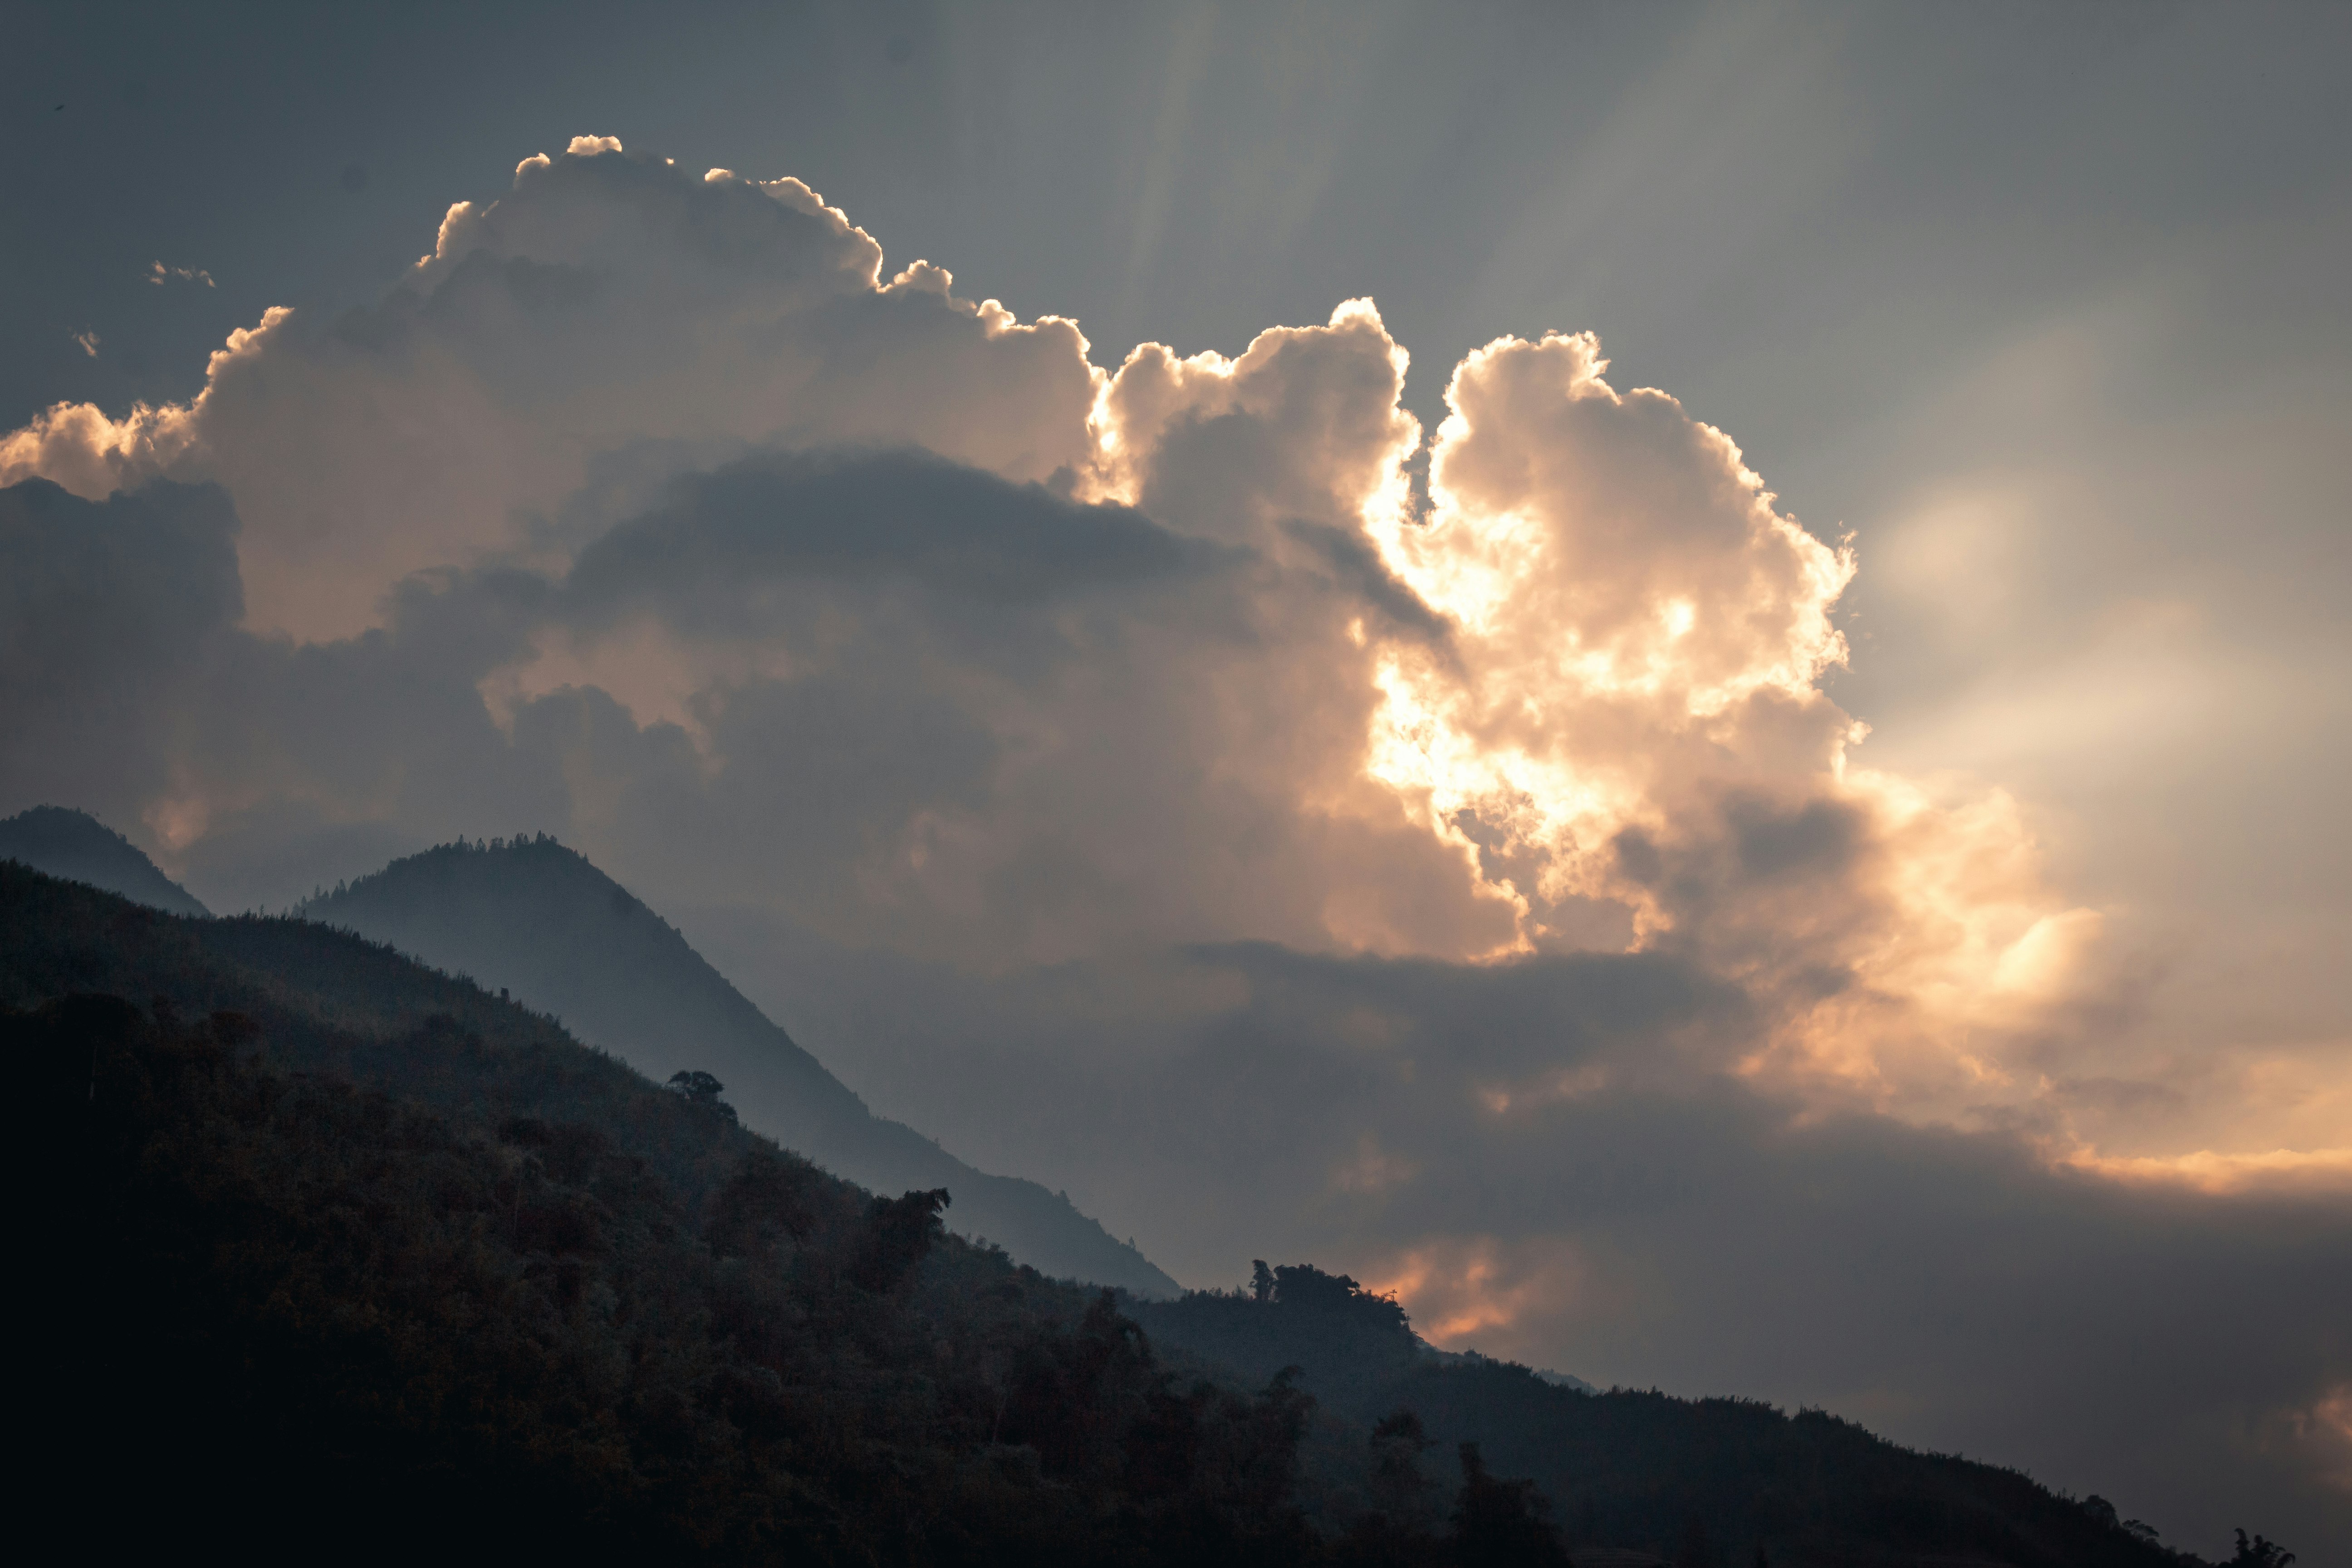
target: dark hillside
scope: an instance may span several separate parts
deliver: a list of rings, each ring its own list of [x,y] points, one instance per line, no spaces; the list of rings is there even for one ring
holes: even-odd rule
[[[110,1555],[236,1546],[268,1560],[556,1553],[595,1561],[1097,1563],[1295,1561],[1318,1550],[1290,1497],[1302,1398],[1176,1382],[1114,1305],[942,1234],[940,1192],[877,1199],[569,1040],[552,1026],[351,937],[289,921],[190,922],[0,864],[0,1047],[17,1071],[18,1147],[30,1173],[41,1289],[24,1293],[37,1346],[16,1406],[40,1441],[26,1465],[43,1510]]]
[[[1118,1286],[1144,1296],[1175,1294],[1177,1282],[1057,1194],[1033,1182],[980,1173],[904,1124],[880,1118],[738,991],[660,917],[577,853],[544,837],[474,847],[458,843],[408,858],[303,906],[303,917],[353,931],[558,1016],[583,1039],[612,1052],[659,1082],[682,1070],[706,1070],[719,1079],[745,1123],[857,1183],[881,1190],[948,1186],[958,1194],[951,1226],[961,1235],[985,1237],[1049,1275]]]
[[[180,885],[168,879],[142,850],[85,812],[42,805],[0,821],[0,860],[13,859],[52,876],[85,883],[174,914],[203,916],[209,911]]]
[[[876,1198],[745,1130],[721,1106],[662,1089],[538,1015],[350,934],[294,920],[184,920],[0,862],[0,1047],[15,1068],[32,1352],[16,1405],[37,1439],[26,1494],[117,1554],[229,1542],[264,1557],[557,1554],[588,1560],[918,1563],[1558,1564],[1592,1546],[1723,1568],[1756,1561],[1801,1568],[2147,1568],[2185,1562],[2016,1473],[1897,1448],[1834,1418],[1740,1403],[1564,1391],[1517,1367],[1432,1362],[1394,1305],[1306,1266],[1272,1272],[1263,1298],[1210,1293],[1139,1304],[1065,1286],[942,1232],[938,1191]]]
[[[1680,1563],[1703,1541],[1702,1561],[1748,1563],[1760,1542],[1772,1562],[1908,1566],[1929,1560],[2029,1568],[2148,1568],[2184,1561],[2096,1510],[2053,1494],[2016,1470],[1901,1448],[1822,1411],[1789,1415],[1760,1403],[1733,1399],[1686,1400],[1630,1390],[1596,1394],[1559,1386],[1523,1366],[1431,1356],[1393,1301],[1365,1292],[1351,1280],[1301,1265],[1263,1272],[1255,1292],[1192,1292],[1177,1300],[1130,1303],[1129,1309],[1157,1342],[1194,1353],[1249,1380],[1297,1366],[1299,1385],[1333,1415],[1369,1425],[1395,1411],[1410,1411],[1436,1453],[1473,1440],[1496,1472],[1532,1477],[1555,1503],[1554,1517],[1570,1541],[1638,1549]]]

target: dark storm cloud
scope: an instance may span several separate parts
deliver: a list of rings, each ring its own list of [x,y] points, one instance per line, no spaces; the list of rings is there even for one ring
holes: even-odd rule
[[[160,481],[92,503],[34,479],[0,491],[0,728],[11,737],[0,758],[0,786],[11,799],[72,799],[174,850],[205,839],[206,862],[290,855],[278,839],[352,825],[342,836],[372,849],[409,838],[366,817],[419,824],[472,816],[487,799],[540,819],[556,804],[544,773],[512,751],[485,711],[474,682],[513,653],[548,592],[540,581],[514,572],[402,587],[386,627],[344,642],[299,646],[240,630],[236,512],[218,488]],[[244,908],[260,886],[232,872],[224,908]]]
[[[1451,632],[1451,624],[1434,611],[1408,585],[1396,576],[1360,531],[1299,520],[1288,520],[1283,529],[1290,538],[1307,546],[1311,558],[1319,558],[1336,584],[1357,596],[1391,626],[1442,647]]]
[[[909,582],[945,595],[1020,605],[1071,596],[1096,587],[1137,587],[1214,571],[1237,553],[1170,533],[1130,507],[1075,504],[1035,484],[1019,485],[920,451],[860,456],[805,456],[752,460],[679,479],[663,507],[615,528],[581,552],[567,583],[583,614],[610,614],[646,601],[725,600],[755,592],[762,584],[796,579],[840,583]]]
[[[144,696],[173,720],[168,732],[119,727],[87,705],[61,756],[103,754],[114,792],[58,787],[154,835],[228,908],[278,902],[352,871],[362,852],[530,823],[600,841],[619,867],[659,867],[730,896],[758,887],[811,916],[872,906],[877,880],[954,870],[953,900],[1002,900],[999,938],[1074,941],[1197,899],[1234,899],[1197,847],[1229,837],[1257,843],[1270,876],[1298,861],[1293,906],[1255,899],[1258,919],[1309,917],[1323,893],[1311,858],[1353,852],[1302,834],[1280,799],[1199,788],[1235,720],[1188,689],[1221,668],[1281,664],[1368,605],[1337,573],[1276,566],[1248,549],[1173,534],[1125,506],[1083,503],[918,452],[763,456],[654,485],[662,500],[592,540],[562,578],[507,566],[423,572],[394,586],[377,627],[338,641],[296,643],[235,628],[234,516],[216,491],[158,483],[93,504],[37,481],[11,492],[59,522],[10,541],[26,593],[8,629],[56,662]],[[645,626],[684,649],[677,723],[634,713],[595,683],[605,653],[625,671],[670,668],[626,640]],[[92,555],[90,518],[118,513],[210,544],[209,572],[188,571],[165,549]],[[592,664],[523,689],[498,685],[551,637]],[[78,642],[49,628],[75,600],[53,581],[74,560],[97,610],[73,610]],[[921,917],[898,895],[869,916],[914,941]],[[56,682],[16,694],[17,710],[73,708]],[[621,476],[587,511],[624,504],[636,479],[621,454]],[[1276,710],[1253,723],[1295,723],[1279,682],[1259,681]],[[1164,841],[1135,843],[1132,814],[1157,810]],[[292,844],[313,846],[323,862],[306,876]],[[1138,863],[1122,876],[1100,870],[1106,852]],[[174,521],[192,498],[208,498],[209,511]],[[111,616],[137,635],[103,636]]]
[[[1547,955],[1476,967],[1414,959],[1302,954],[1270,943],[1190,949],[1194,963],[1248,981],[1248,1032],[1335,1043],[1358,1038],[1369,1008],[1386,1047],[1444,1060],[1447,1071],[1473,1079],[1612,1060],[1636,1067],[1675,1034],[1741,1038],[1756,1026],[1744,992],[1680,958],[1658,953]]]
[[[1724,815],[1731,829],[1741,874],[1767,880],[1806,875],[1837,875],[1848,866],[1864,841],[1867,829],[1858,812],[1839,803],[1814,801],[1790,810],[1778,810],[1769,802],[1741,796],[1727,803]]]
[[[228,498],[215,487],[164,484],[92,504],[44,481],[34,480],[0,489],[0,791],[13,801],[70,801],[129,822],[167,781],[166,756],[188,693],[198,689],[242,606],[235,544],[237,522]]]

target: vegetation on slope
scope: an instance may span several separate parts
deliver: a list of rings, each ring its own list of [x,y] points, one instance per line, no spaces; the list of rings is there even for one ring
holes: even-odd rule
[[[1286,1365],[1329,1415],[1368,1426],[1398,1410],[1412,1413],[1418,1439],[1443,1448],[1475,1440],[1486,1463],[1535,1480],[1570,1541],[1637,1547],[1680,1563],[1749,1562],[1759,1548],[1772,1563],[1910,1564],[1923,1556],[2050,1568],[2116,1568],[2180,1561],[2103,1503],[2057,1497],[2018,1471],[1901,1448],[1822,1411],[1787,1415],[1761,1402],[1736,1399],[1687,1400],[1629,1389],[1593,1394],[1559,1386],[1522,1365],[1431,1356],[1394,1301],[1307,1265],[1268,1268],[1261,1262],[1250,1289],[1191,1292],[1178,1300],[1129,1304],[1153,1340],[1257,1378]]]
[[[415,1013],[465,988],[353,939],[287,921],[240,921],[217,950],[205,929],[0,865],[5,1048],[29,1071],[65,1289],[51,1299],[49,1419],[71,1434],[48,1484],[110,1521],[117,1546],[206,1539],[348,1553],[508,1549],[723,1561],[1073,1563],[1292,1560],[1313,1546],[1290,1495],[1302,1396],[1176,1380],[1108,1296],[1075,1290],[941,1233],[941,1192],[877,1199],[478,993],[457,1011]],[[325,994],[224,956],[299,957]],[[89,991],[91,981],[157,999],[145,1007]]]
[[[1307,1267],[1266,1271],[1259,1289],[1133,1303],[1058,1284],[941,1230],[941,1191],[876,1198],[742,1129],[710,1095],[667,1091],[523,1008],[348,934],[294,921],[190,921],[0,863],[0,1045],[16,1064],[39,1256],[35,1492],[117,1551],[231,1541],[262,1552],[364,1557],[508,1551],[661,1560],[942,1563],[1559,1563],[1582,1542],[1670,1550],[1685,1563],[1913,1564],[1930,1555],[2018,1564],[2153,1564],[2175,1560],[2113,1520],[1989,1467],[1906,1453],[1843,1423],[1729,1402],[1567,1392],[1511,1366],[1430,1363],[1395,1305]]]
[[[123,837],[82,811],[39,805],[0,821],[0,860],[14,859],[55,877],[87,883],[146,905],[177,914],[202,916],[209,911],[184,888],[165,876],[143,852]]]
[[[951,1227],[967,1236],[986,1236],[1049,1274],[1120,1287],[1143,1295],[1174,1295],[1177,1282],[1058,1194],[1034,1182],[978,1172],[906,1125],[873,1115],[864,1102],[705,961],[675,928],[586,859],[547,836],[439,846],[311,900],[296,912],[314,921],[346,928],[510,994],[561,1019],[581,1037],[662,1081],[679,1070],[708,1070],[724,1082],[744,1121],[857,1183],[883,1190],[948,1185],[958,1194]]]

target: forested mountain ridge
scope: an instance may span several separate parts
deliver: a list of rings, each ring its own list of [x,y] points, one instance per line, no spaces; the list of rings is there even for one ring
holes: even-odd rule
[[[1442,1453],[1472,1440],[1496,1472],[1530,1477],[1570,1540],[1636,1545],[1677,1563],[1750,1563],[1750,1543],[1768,1542],[1769,1562],[2088,1567],[2189,1563],[2096,1498],[2083,1503],[2054,1494],[2021,1473],[1980,1462],[1903,1449],[1822,1410],[1789,1415],[1761,1402],[1731,1398],[1687,1400],[1633,1389],[1594,1393],[1565,1387],[1522,1365],[1431,1355],[1395,1301],[1309,1266],[1259,1266],[1253,1288],[1127,1305],[1157,1344],[1185,1350],[1251,1381],[1291,1368],[1295,1383],[1328,1413],[1370,1428],[1399,1409],[1414,1414],[1414,1439]]]
[[[205,906],[155,866],[152,859],[126,838],[86,813],[51,805],[38,805],[0,821],[0,860],[13,859],[54,877],[83,882],[173,914],[202,916],[209,912]]]
[[[34,1244],[56,1275],[27,1299],[40,1351],[18,1403],[41,1435],[30,1495],[117,1552],[228,1544],[268,1560],[323,1555],[367,1561],[524,1552],[594,1561],[1088,1563],[1293,1561],[1316,1540],[1291,1497],[1303,1397],[1177,1381],[1110,1302],[942,1233],[943,1191],[877,1199],[565,1036],[552,1022],[354,936],[294,920],[187,921],[0,862],[0,1047],[18,1073],[19,1149],[32,1176]]]
[[[1550,1388],[1519,1367],[1429,1363],[1396,1305],[1307,1266],[1263,1271],[1258,1290],[1118,1307],[940,1232],[938,1193],[875,1199],[749,1132],[717,1107],[662,1089],[535,1014],[351,934],[293,920],[186,921],[0,863],[0,1043],[16,1069],[36,1247],[53,1281],[36,1292],[37,1492],[127,1547],[221,1539],[275,1554],[402,1555],[425,1549],[694,1561],[1557,1564],[1594,1546],[1668,1553],[1696,1567],[1916,1568],[1929,1561],[2032,1568],[2148,1568],[2189,1562],[2011,1471],[1898,1449],[1846,1423],[1743,1403]]]
[[[659,1082],[684,1069],[714,1073],[745,1123],[860,1184],[884,1191],[949,1186],[957,1195],[950,1227],[967,1237],[985,1237],[1049,1275],[1119,1287],[1143,1296],[1175,1294],[1178,1282],[1057,1194],[1032,1181],[979,1172],[905,1124],[875,1116],[862,1100],[706,962],[676,929],[576,852],[544,836],[478,845],[453,844],[412,856],[299,906],[300,917],[351,930],[558,1016],[584,1041],[612,1052]]]

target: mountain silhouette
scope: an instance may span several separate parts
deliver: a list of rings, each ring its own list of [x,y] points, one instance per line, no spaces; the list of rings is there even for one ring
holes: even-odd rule
[[[751,1131],[713,1102],[666,1089],[539,1014],[351,932],[287,917],[180,918],[0,860],[0,1052],[11,1066],[25,1252],[40,1265],[20,1304],[37,1363],[15,1381],[13,1407],[42,1438],[15,1467],[23,1489],[138,1558],[217,1540],[271,1562],[331,1555],[364,1564],[458,1558],[683,1563],[1297,1564],[1323,1561],[1291,1491],[1307,1404],[1289,1391],[1214,1387],[1160,1365],[1111,1292],[1063,1282],[942,1231],[943,1191],[869,1194]]]
[[[181,886],[168,879],[147,856],[125,837],[82,811],[43,805],[0,821],[0,859],[14,859],[47,875],[88,884],[170,913],[205,917],[210,912]]]
[[[346,931],[289,917],[180,918],[0,860],[0,1049],[14,1068],[34,1358],[18,1403],[41,1440],[18,1469],[60,1518],[98,1520],[134,1552],[209,1539],[257,1542],[261,1554],[409,1561],[461,1541],[477,1553],[586,1561],[1390,1568],[1775,1563],[1829,1568],[2204,1568],[2099,1498],[2056,1494],[2015,1469],[1900,1447],[1823,1412],[1622,1389],[1583,1394],[1490,1359],[1433,1357],[1396,1301],[1308,1264],[1259,1267],[1251,1287],[1148,1302],[1078,1289],[941,1232],[941,1191],[868,1194],[774,1146],[711,1099],[667,1090],[527,1006]],[[2289,1554],[2256,1535],[2231,1562],[2279,1565]]]
[[[544,837],[485,845],[450,844],[406,858],[299,907],[299,916],[356,931],[556,1016],[575,1034],[658,1081],[683,1071],[713,1074],[742,1121],[864,1187],[885,1192],[947,1187],[954,1196],[948,1221],[960,1235],[986,1237],[1047,1275],[1118,1287],[1146,1299],[1177,1294],[1178,1282],[1058,1194],[1031,1181],[980,1173],[907,1125],[882,1118],[730,984],[664,920],[577,852]]]

